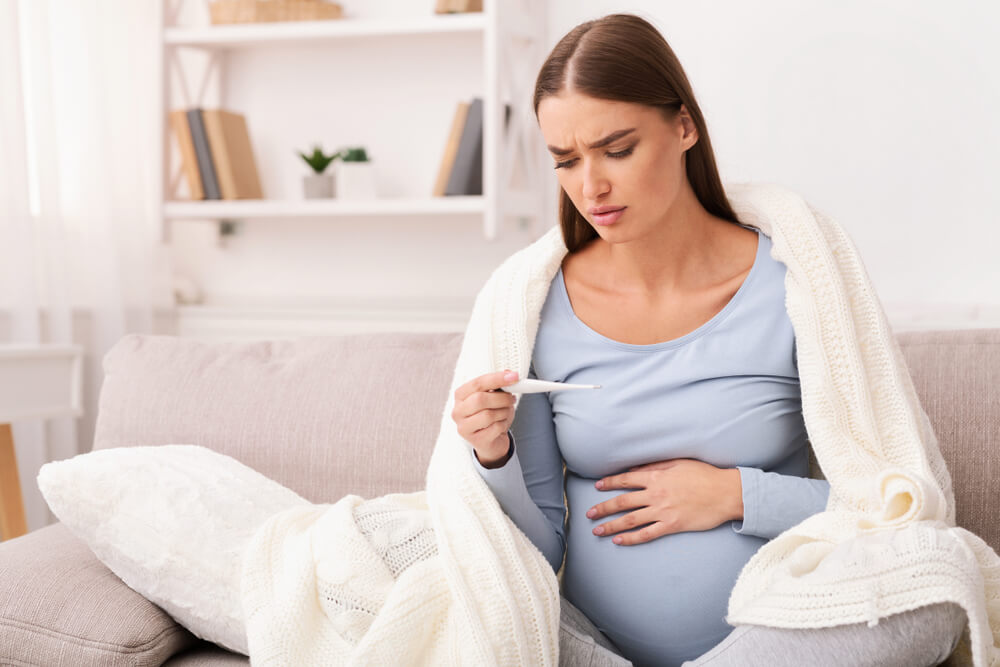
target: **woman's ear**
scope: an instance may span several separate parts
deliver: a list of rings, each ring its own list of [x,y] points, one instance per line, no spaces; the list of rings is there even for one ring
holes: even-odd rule
[[[678,113],[678,121],[682,130],[681,139],[681,147],[683,151],[686,151],[698,142],[698,130],[686,107],[683,103]]]

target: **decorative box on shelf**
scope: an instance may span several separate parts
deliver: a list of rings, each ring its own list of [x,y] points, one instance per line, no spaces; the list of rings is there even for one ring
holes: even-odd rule
[[[213,0],[210,9],[212,24],[253,23],[287,21],[302,21],[339,19],[344,18],[342,5],[324,0]]]

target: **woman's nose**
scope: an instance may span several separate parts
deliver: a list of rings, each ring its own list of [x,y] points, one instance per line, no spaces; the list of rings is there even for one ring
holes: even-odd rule
[[[585,199],[593,201],[599,198],[608,188],[608,181],[600,169],[592,162],[583,164],[583,190],[582,194]]]

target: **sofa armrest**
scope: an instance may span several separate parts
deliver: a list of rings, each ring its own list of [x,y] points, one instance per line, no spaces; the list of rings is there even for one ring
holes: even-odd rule
[[[57,523],[0,543],[0,664],[82,665],[87,664],[113,665],[162,664],[174,654],[196,643],[198,639],[177,623],[161,609],[133,590],[97,559],[87,545],[72,534],[64,524]]]

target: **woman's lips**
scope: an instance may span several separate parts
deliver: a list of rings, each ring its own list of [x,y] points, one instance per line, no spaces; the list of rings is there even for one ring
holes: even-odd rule
[[[605,213],[596,213],[593,215],[595,224],[603,226],[609,225],[615,223],[623,214],[627,207],[623,207],[623,208],[613,211]]]

